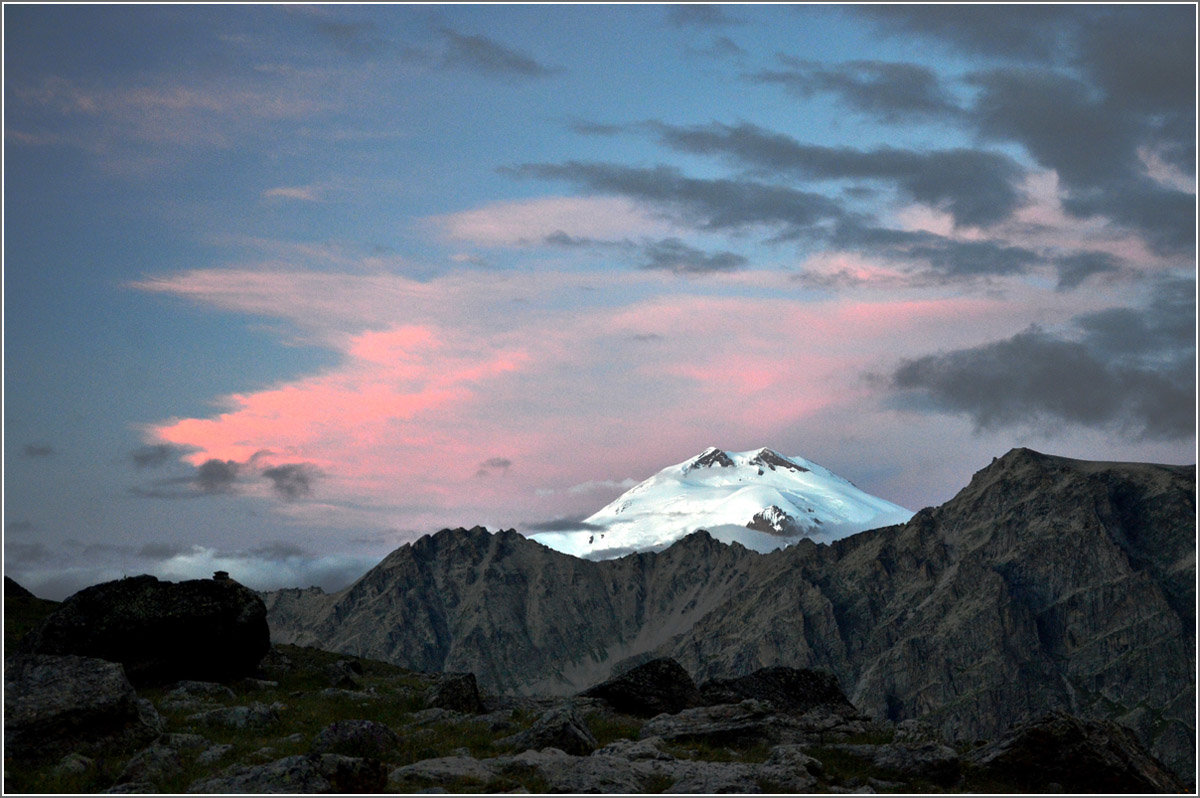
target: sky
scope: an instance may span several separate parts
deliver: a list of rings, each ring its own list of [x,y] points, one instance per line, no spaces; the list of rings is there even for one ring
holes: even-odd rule
[[[819,462],[869,492],[912,509],[944,503],[994,458],[1017,446],[1086,459],[1196,462],[1196,8],[1192,5],[392,5],[4,5],[4,572],[42,596],[59,599],[88,584],[145,572],[176,581],[225,570],[250,587],[343,587],[397,546],[448,526],[567,530],[642,479],[713,446],[739,452],[764,446]]]

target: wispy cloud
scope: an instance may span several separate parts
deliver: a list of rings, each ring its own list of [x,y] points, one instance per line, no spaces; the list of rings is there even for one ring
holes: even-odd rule
[[[270,188],[263,191],[262,196],[268,199],[281,199],[317,203],[322,201],[319,187],[312,185],[304,186],[283,186]]]
[[[749,81],[760,84],[777,84],[804,99],[819,93],[827,93],[836,97],[844,106],[888,123],[952,117],[962,112],[931,69],[918,64],[874,61],[856,61],[832,65],[780,55],[782,68],[763,70],[747,75]]]
[[[465,68],[482,74],[503,77],[538,78],[550,76],[562,72],[560,68],[543,65],[530,55],[517,51],[483,35],[465,34],[444,27],[441,31],[446,45],[442,63],[446,66]]]

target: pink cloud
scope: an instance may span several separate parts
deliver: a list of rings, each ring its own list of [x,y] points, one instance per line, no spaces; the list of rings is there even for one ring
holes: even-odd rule
[[[617,197],[540,197],[534,199],[498,202],[470,210],[427,218],[426,223],[451,240],[466,241],[487,246],[514,246],[540,242],[548,236],[562,232],[574,238],[605,240],[620,240],[631,236],[666,235],[676,230],[670,224],[628,199]]]
[[[333,367],[262,390],[225,396],[222,411],[206,418],[175,419],[150,427],[148,439],[197,448],[193,464],[213,457],[244,462],[258,453],[263,464],[309,462],[325,473],[311,501],[335,507],[371,508],[380,527],[429,530],[460,522],[508,525],[596,509],[597,494],[569,491],[573,485],[640,479],[711,444],[737,450],[777,444],[782,430],[817,429],[807,445],[827,440],[835,428],[818,421],[831,413],[877,413],[877,388],[863,374],[886,372],[897,360],[952,346],[970,346],[1104,305],[1100,296],[1060,296],[1013,282],[998,296],[944,296],[911,292],[902,299],[865,289],[834,300],[806,301],[785,275],[743,281],[741,296],[706,296],[707,285],[641,272],[606,273],[601,301],[579,287],[596,283],[591,274],[454,272],[423,282],[388,274],[199,270],[137,284],[144,289],[175,294],[208,305],[267,315],[305,326],[341,358]],[[495,457],[512,463],[479,478],[480,465]]]

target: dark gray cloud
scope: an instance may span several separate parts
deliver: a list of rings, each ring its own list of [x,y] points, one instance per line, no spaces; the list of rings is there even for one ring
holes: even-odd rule
[[[651,343],[666,340],[666,336],[658,333],[638,333],[631,336],[631,340],[641,343]]]
[[[446,49],[443,58],[443,65],[464,68],[484,74],[508,77],[537,78],[560,73],[560,69],[545,66],[529,55],[518,52],[482,35],[467,35],[448,29],[442,29],[441,33],[446,40]]]
[[[237,480],[243,465],[231,460],[209,459],[200,465],[192,475],[159,479],[146,486],[135,486],[130,489],[131,494],[144,498],[167,499],[187,499],[205,496],[235,493]]]
[[[756,84],[776,84],[805,99],[817,94],[830,94],[845,106],[888,123],[957,116],[961,111],[949,93],[944,89],[933,71],[918,64],[874,61],[856,61],[830,65],[780,55],[784,68],[772,70],[762,70],[748,75],[747,79]]]
[[[245,552],[240,552],[224,555],[232,558],[249,559],[259,558],[273,560],[284,560],[292,558],[311,556],[310,552],[302,547],[285,541],[275,541],[249,550]]]
[[[709,253],[687,245],[677,238],[670,238],[647,244],[645,248],[646,261],[642,264],[642,269],[664,270],[679,274],[703,274],[732,271],[741,268],[748,262],[746,258],[735,253],[724,251]]]
[[[15,561],[22,563],[43,562],[52,559],[53,555],[42,542],[29,543],[10,541],[5,541],[5,554],[6,560]]]
[[[705,28],[718,27],[741,24],[741,21],[729,15],[722,6],[707,4],[677,4],[669,7],[667,17],[669,22],[676,27],[701,27]]]
[[[554,519],[541,522],[533,522],[522,524],[523,528],[532,532],[555,532],[578,531],[600,531],[607,528],[598,525],[587,523],[582,519],[586,516],[574,516]]]
[[[1151,151],[1190,177],[1195,175],[1195,136],[1196,90],[1194,9],[1186,6],[1109,7],[1071,17],[1076,24],[1071,60],[1080,70],[1078,78],[1045,69],[1009,68],[987,70],[969,76],[980,91],[970,116],[982,136],[1021,143],[1042,166],[1055,170],[1068,193],[1063,208],[1079,217],[1102,216],[1141,233],[1159,253],[1185,253],[1195,251],[1195,194],[1155,182],[1146,174],[1142,153]]]
[[[39,443],[35,444],[28,444],[23,447],[22,451],[22,455],[27,458],[38,458],[49,457],[55,454],[55,450],[50,444],[44,444]]]
[[[967,414],[981,431],[1015,426],[1033,426],[1050,432],[1063,423],[1118,430],[1134,438],[1183,439],[1195,434],[1195,315],[1194,282],[1164,282],[1146,308],[1115,308],[1073,319],[1077,340],[1032,327],[1010,338],[976,347],[931,355],[903,362],[891,376],[891,385],[903,403],[935,411]]]
[[[694,51],[702,55],[717,58],[727,58],[740,56],[745,54],[747,51],[727,36],[716,36],[712,41],[708,47],[696,50]]]
[[[5,526],[5,531],[10,534],[15,533],[23,533],[37,530],[37,526],[34,522],[27,520],[8,521]]]
[[[476,473],[476,477],[487,477],[492,475],[498,471],[504,473],[514,464],[510,459],[502,457],[491,457],[481,463],[480,464]]]
[[[665,166],[642,168],[603,163],[570,161],[562,164],[528,164],[503,168],[502,172],[517,176],[566,181],[596,192],[621,195],[652,204],[674,213],[685,221],[705,229],[734,229],[757,225],[772,226],[796,234],[826,222],[842,218],[844,214],[839,204],[825,196],[781,186],[740,179],[703,179],[686,177],[677,169]]]
[[[194,551],[193,547],[176,542],[152,542],[142,545],[137,552],[138,556],[148,559],[162,561],[169,560],[180,555],[189,554]]]
[[[293,463],[267,468],[262,471],[262,476],[270,480],[276,493],[288,500],[292,500],[311,495],[313,491],[313,484],[323,474],[318,468],[309,463]]]
[[[156,468],[165,465],[173,459],[184,453],[185,449],[167,444],[157,444],[140,447],[132,451],[130,457],[134,465],[139,469],[148,468]]]
[[[201,491],[208,493],[226,493],[232,491],[240,469],[240,463],[230,460],[209,459],[200,465],[195,476],[195,482]]]
[[[856,7],[855,11],[875,20],[881,32],[907,38],[914,34],[938,39],[970,53],[1011,58],[1049,59],[1061,52],[1079,10],[1049,5],[925,4],[921,5],[870,4]]]
[[[1042,167],[1056,171],[1066,193],[1064,209],[1078,217],[1103,217],[1139,233],[1159,254],[1183,254],[1195,251],[1195,194],[1155,182],[1146,173],[1141,154],[1150,151],[1189,177],[1196,169],[1196,34],[1194,8],[1189,5],[1123,5],[996,6],[968,5],[869,6],[858,9],[891,34],[928,36],[971,54],[1003,57],[1011,63],[971,74],[968,81],[979,90],[975,101],[964,117],[984,139],[1020,143]]]
[[[1094,275],[1119,273],[1123,268],[1123,261],[1106,252],[1088,251],[1059,257],[1054,262],[1058,272],[1057,290],[1064,291],[1079,287],[1083,282]]]
[[[762,174],[791,174],[801,178],[831,180],[848,179],[890,181],[909,199],[950,212],[956,224],[989,225],[1009,217],[1022,200],[1019,184],[1024,172],[1012,159],[999,153],[966,149],[938,150],[924,152],[886,147],[868,151],[801,144],[792,138],[746,123],[683,127],[650,122],[665,146],[692,153],[722,156]]]
[[[972,278],[989,275],[1009,275],[1023,273],[1041,260],[1039,254],[1026,248],[992,240],[956,240],[925,231],[906,231],[865,225],[855,221],[849,221],[838,226],[831,240],[837,248],[863,252],[892,259],[928,263],[933,275],[925,275],[923,279],[934,276],[944,279]]]

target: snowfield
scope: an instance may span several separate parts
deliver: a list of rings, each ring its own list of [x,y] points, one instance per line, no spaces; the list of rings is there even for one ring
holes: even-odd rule
[[[798,456],[785,457],[767,448],[732,454],[712,447],[692,459],[667,468],[634,487],[580,524],[580,530],[535,533],[529,537],[558,551],[590,559],[606,559],[637,551],[658,551],[698,529],[706,529],[718,540],[739,543],[758,552],[768,552],[807,538],[827,543],[862,531],[907,521],[914,514],[905,508],[866,493],[824,467]]]

